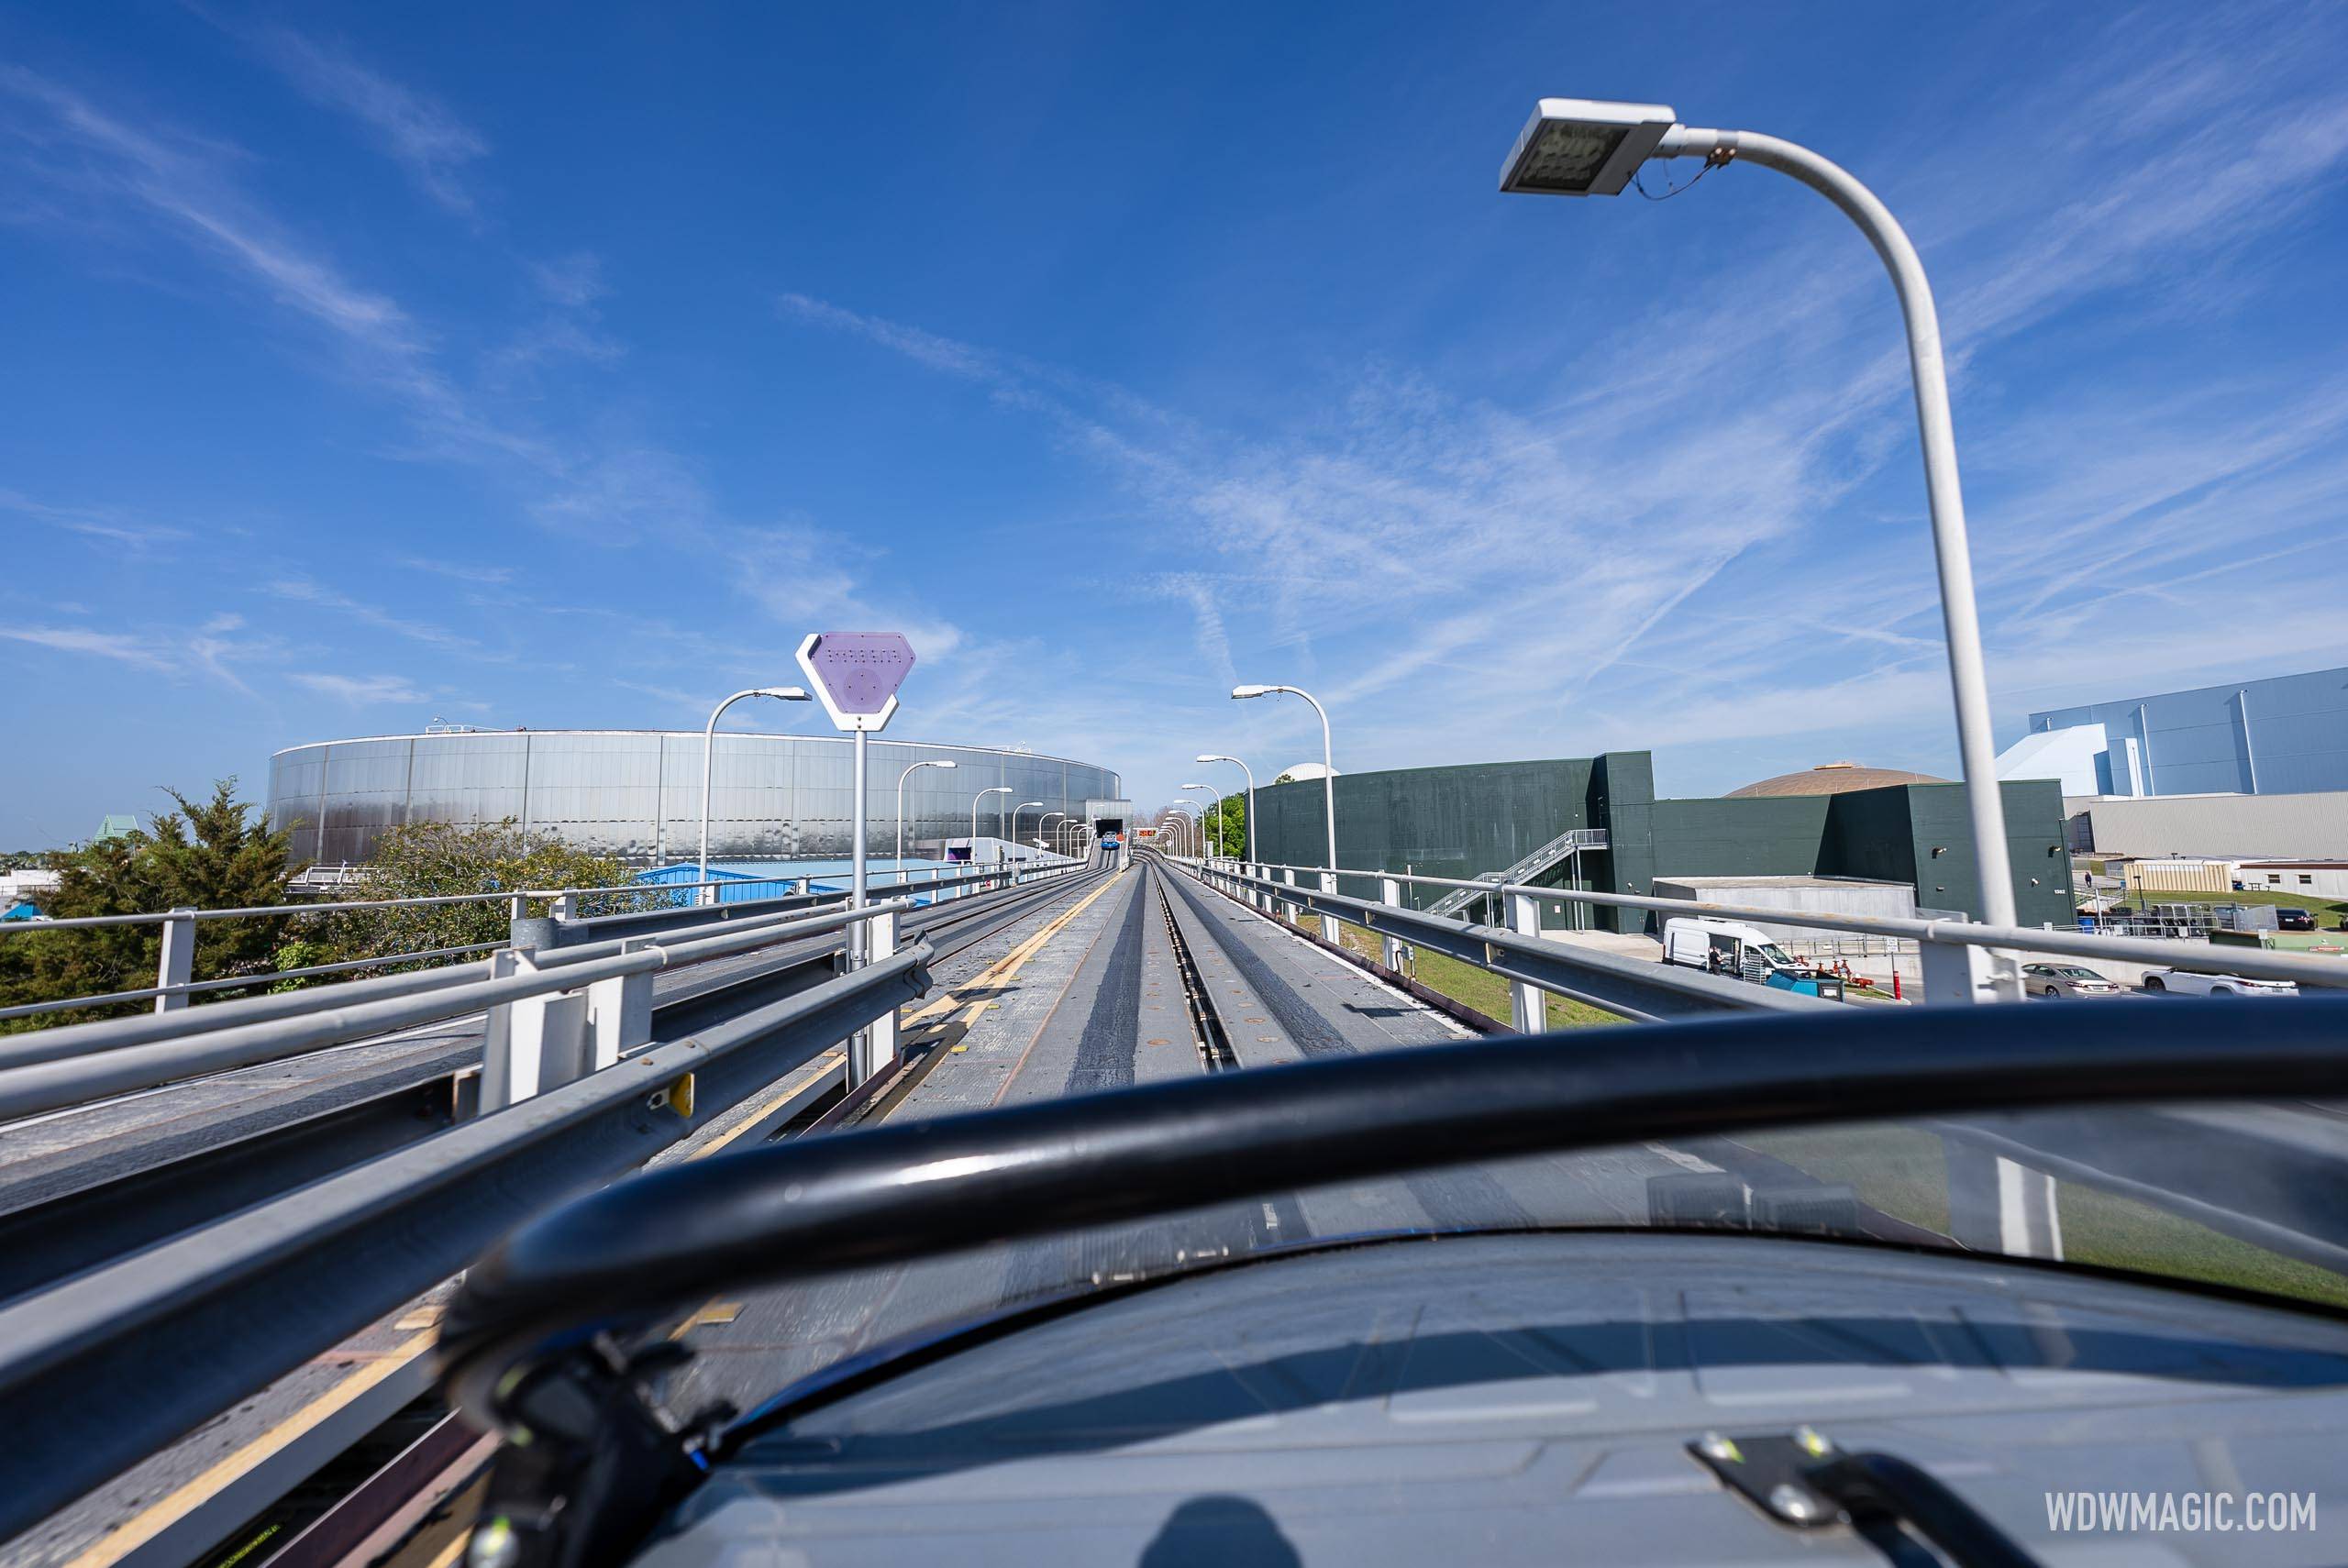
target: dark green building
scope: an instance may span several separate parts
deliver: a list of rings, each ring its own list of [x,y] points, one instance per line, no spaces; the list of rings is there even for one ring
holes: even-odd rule
[[[1982,913],[1964,785],[1945,782],[1897,782],[1826,793],[1755,793],[1714,799],[1656,800],[1650,753],[1620,751],[1594,757],[1463,765],[1341,775],[1335,781],[1340,864],[1461,879],[1506,868],[1571,828],[1602,828],[1608,843],[1535,878],[1543,886],[1574,885],[1592,890],[1646,894],[1656,878],[1777,875],[1845,876],[1909,883],[1920,907]],[[2075,923],[2060,789],[2054,781],[2013,781],[2003,789],[2018,917],[2024,925]],[[1319,865],[1326,856],[1323,783],[1316,778],[1258,790],[1257,854],[1269,864]],[[1605,911],[1600,925],[1630,933],[1648,928],[1645,911]],[[1367,880],[1344,891],[1375,898]],[[1435,889],[1421,889],[1413,903],[1434,902]]]

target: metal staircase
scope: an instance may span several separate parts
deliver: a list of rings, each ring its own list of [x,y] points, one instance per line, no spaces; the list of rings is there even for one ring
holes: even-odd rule
[[[1543,874],[1564,860],[1585,850],[1607,848],[1609,833],[1604,828],[1575,828],[1565,832],[1503,870],[1482,873],[1475,879],[1485,887],[1456,889],[1431,906],[1425,912],[1441,917],[1454,916],[1479,899],[1489,896],[1488,889],[1507,884],[1523,884]]]

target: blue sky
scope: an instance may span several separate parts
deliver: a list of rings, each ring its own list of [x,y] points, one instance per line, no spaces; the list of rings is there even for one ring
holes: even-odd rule
[[[892,736],[1015,742],[1119,767],[1146,802],[1197,774],[1194,752],[1236,750],[1268,774],[1318,749],[1301,704],[1227,701],[1234,679],[1302,684],[1331,704],[1342,770],[1652,747],[1663,792],[1695,795],[1833,757],[1950,772],[1955,748],[1904,359],[1891,292],[1870,251],[1828,204],[1777,174],[1733,166],[1666,204],[1498,196],[1498,160],[1544,93],[1670,102],[1688,122],[1775,131],[1844,161],[1901,215],[1933,271],[1946,331],[2001,740],[2034,708],[2347,661],[2348,13],[2337,7],[1767,6],[1707,15],[1527,6],[241,6],[0,7],[0,846],[54,843],[231,772],[258,798],[280,745],[455,723],[693,727],[724,691],[787,678],[804,630],[903,628],[922,656]]]

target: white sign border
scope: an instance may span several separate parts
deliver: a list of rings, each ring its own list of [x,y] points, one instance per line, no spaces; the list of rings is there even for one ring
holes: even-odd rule
[[[836,704],[832,695],[813,661],[813,654],[825,634],[811,633],[806,635],[797,653],[797,660],[807,679],[811,689],[825,709],[836,729],[847,733],[878,733],[882,731],[898,708],[898,696],[892,692],[881,711],[873,714],[851,714],[843,712]]]

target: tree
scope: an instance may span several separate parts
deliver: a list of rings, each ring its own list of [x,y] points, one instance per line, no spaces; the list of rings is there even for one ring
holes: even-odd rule
[[[168,790],[176,809],[152,820],[148,830],[96,841],[55,857],[61,886],[43,900],[44,912],[56,919],[160,911],[181,907],[213,910],[282,905],[298,867],[289,863],[292,826],[271,831],[252,804],[235,800],[236,779],[218,780],[210,799],[194,801]],[[148,923],[18,934],[0,939],[0,1006],[150,988],[157,972],[161,937],[160,925]],[[292,916],[280,915],[198,922],[192,977],[200,980],[267,973]],[[1,1022],[0,1029],[22,1029],[140,1010],[152,1005],[143,1000]]]
[[[1205,812],[1206,836],[1213,853],[1226,857],[1240,857],[1246,855],[1246,795],[1236,794],[1220,800]]]
[[[630,875],[623,861],[579,850],[550,833],[526,833],[513,818],[492,823],[415,823],[388,830],[377,839],[372,857],[341,899],[353,901],[606,887],[626,884]],[[512,910],[504,899],[416,908],[342,911],[330,919],[323,944],[338,958],[357,958],[500,942],[508,934]]]

